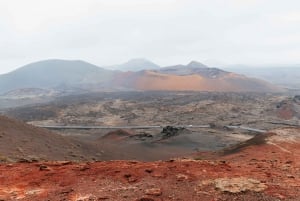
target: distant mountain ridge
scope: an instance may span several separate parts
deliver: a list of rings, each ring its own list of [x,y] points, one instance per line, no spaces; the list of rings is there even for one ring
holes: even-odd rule
[[[81,60],[49,60],[41,61],[29,64],[9,73],[0,76],[0,95],[10,91],[19,92],[24,94],[24,90],[17,89],[34,88],[56,90],[64,91],[69,89],[73,92],[80,91],[127,90],[165,90],[178,91],[182,90],[197,91],[242,91],[269,92],[281,90],[277,87],[264,81],[229,72],[216,68],[211,68],[199,62],[193,61],[186,65],[177,65],[162,68],[145,59],[132,60],[126,63],[123,67],[127,65],[133,67],[140,68],[140,71],[127,71],[111,70],[99,67]]]
[[[184,75],[191,75],[196,74],[200,75],[204,77],[211,78],[215,78],[219,76],[221,76],[229,72],[227,72],[217,68],[211,68],[199,62],[195,61],[191,61],[189,64],[185,65],[178,65],[161,68],[161,69],[156,72],[158,72],[164,74]]]
[[[263,79],[275,84],[289,88],[295,88],[300,89],[300,64],[296,65],[278,66],[261,66],[257,67],[245,66],[239,65],[230,67],[230,66],[225,69],[227,69],[233,72],[234,72],[246,75],[250,77],[254,77],[259,79]]]
[[[140,58],[136,58],[138,59],[132,59],[127,62],[123,64],[115,65],[107,67],[109,69],[115,70],[119,70],[124,72],[129,71],[138,72],[136,71],[147,70],[159,69],[160,67],[160,66],[146,59]]]

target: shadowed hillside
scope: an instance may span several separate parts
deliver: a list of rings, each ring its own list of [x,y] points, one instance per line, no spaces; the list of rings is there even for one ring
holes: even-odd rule
[[[61,89],[71,87],[82,87],[89,84],[98,84],[100,85],[108,81],[113,72],[112,71],[108,71],[99,67],[83,61],[77,60],[72,61],[66,60],[46,60],[29,64],[16,70],[6,74],[0,76],[0,93],[2,93],[17,89],[24,88],[57,88]]]
[[[44,129],[38,128],[24,123],[19,121],[2,116],[0,116],[0,161],[8,162],[6,161],[27,160],[29,161],[34,160],[91,160],[93,155],[95,155],[96,151],[93,147],[85,145],[84,143],[68,138],[62,136]]]

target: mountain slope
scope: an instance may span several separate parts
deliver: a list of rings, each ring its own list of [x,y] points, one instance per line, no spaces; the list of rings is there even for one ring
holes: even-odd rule
[[[24,159],[29,160],[33,159],[42,160],[74,160],[91,159],[95,151],[90,145],[88,146],[81,142],[61,136],[57,134],[44,129],[38,128],[13,119],[8,118],[4,116],[0,116],[0,161],[12,161]]]
[[[46,60],[29,64],[7,74],[0,75],[0,93],[2,93],[17,89],[24,88],[52,88],[60,86],[79,86],[83,84],[100,83],[108,80],[112,73],[112,72],[98,67],[83,61],[76,60],[72,61],[64,60]]]

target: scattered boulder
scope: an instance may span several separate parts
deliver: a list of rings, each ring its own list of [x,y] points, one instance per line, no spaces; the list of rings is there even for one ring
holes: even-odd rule
[[[184,174],[177,174],[176,177],[177,181],[183,181],[188,179],[188,176]]]
[[[40,171],[49,171],[52,169],[48,167],[49,166],[44,165],[40,165],[39,168]]]
[[[162,195],[162,190],[159,188],[153,188],[149,189],[146,189],[145,192],[146,195],[158,196]]]
[[[224,178],[216,179],[215,182],[215,187],[223,192],[238,193],[248,191],[260,192],[266,189],[268,187],[263,183],[262,183],[259,181],[254,179],[241,177],[237,177],[239,178]]]

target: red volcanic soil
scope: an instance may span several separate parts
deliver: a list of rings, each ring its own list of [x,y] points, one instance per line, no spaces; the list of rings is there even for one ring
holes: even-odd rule
[[[220,92],[229,91],[233,92],[246,91],[262,92],[271,91],[283,91],[280,88],[261,80],[250,78],[240,75],[233,73],[228,73],[219,77],[212,78],[208,78],[200,75],[196,73],[187,75],[179,75],[165,74],[154,71],[148,70],[147,71],[133,72],[129,72],[118,74],[114,79],[113,84],[116,86],[124,86],[130,88],[141,90],[153,90],[182,91],[216,91]]]
[[[300,200],[300,129],[287,128],[272,131],[277,134],[269,134],[258,136],[251,140],[228,149],[221,153],[211,154],[198,154],[190,159],[179,159],[166,161],[148,162],[128,161],[88,162],[83,163],[65,162],[8,163],[0,165],[0,200],[83,200],[135,200],[140,201],[177,200],[192,201],[197,200],[206,201],[245,200],[249,201],[264,200],[268,201],[289,200]]]

